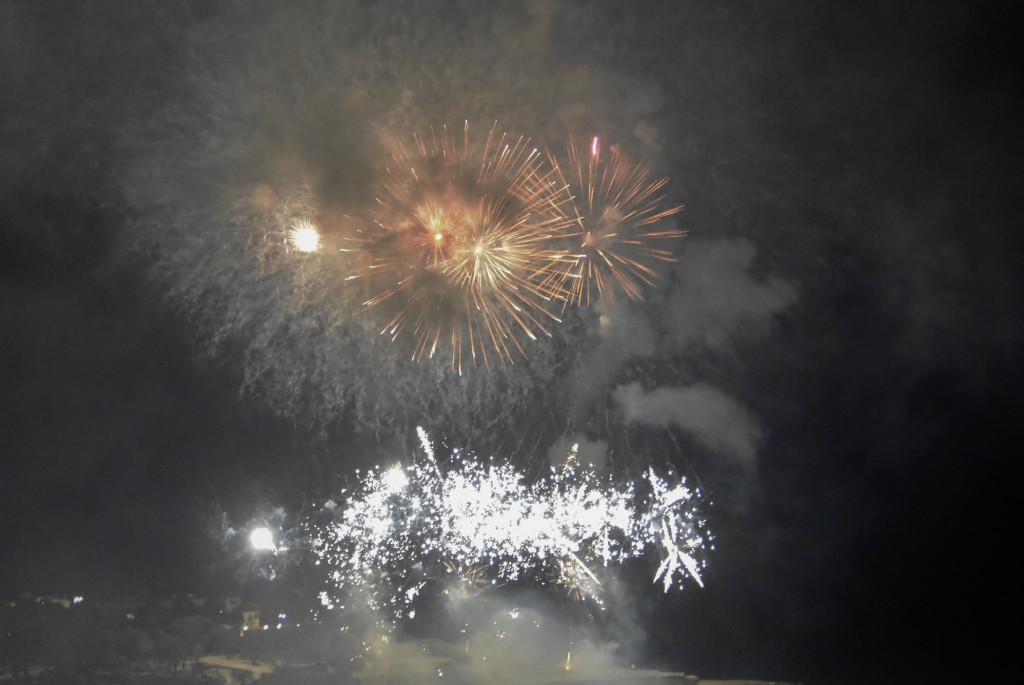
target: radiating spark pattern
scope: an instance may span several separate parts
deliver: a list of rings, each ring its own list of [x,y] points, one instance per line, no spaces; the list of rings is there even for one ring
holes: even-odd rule
[[[633,299],[641,299],[644,286],[652,286],[657,274],[656,262],[675,261],[672,248],[675,241],[686,235],[684,230],[664,226],[664,220],[680,212],[683,207],[668,205],[662,192],[669,179],[649,180],[649,169],[644,165],[631,162],[614,147],[608,152],[602,152],[599,138],[594,137],[589,145],[581,148],[574,139],[569,142],[565,164],[556,164],[562,181],[573,192],[574,244],[571,265],[561,273],[568,296],[567,302],[588,307],[597,296],[613,301],[618,291]]]
[[[489,568],[483,564],[479,564],[466,568],[461,568],[457,563],[450,561],[443,561],[442,565],[444,572],[440,579],[444,585],[444,594],[461,598],[470,598],[479,596],[486,591],[499,585],[496,579],[491,578]]]
[[[302,219],[293,224],[288,231],[288,241],[291,247],[299,252],[308,253],[316,252],[320,249],[321,243],[320,232],[315,224],[307,219]]]
[[[324,603],[341,606],[347,597],[362,597],[372,609],[391,610],[397,619],[407,615],[416,596],[433,581],[450,588],[453,575],[477,590],[487,585],[527,580],[549,583],[552,576],[574,596],[600,599],[599,568],[655,552],[661,560],[654,578],[666,590],[690,577],[699,585],[712,537],[700,512],[701,493],[686,486],[685,481],[668,482],[649,468],[640,482],[618,487],[579,465],[575,449],[563,467],[532,483],[509,464],[481,462],[456,455],[449,464],[438,463],[426,434],[420,429],[422,452],[411,465],[371,470],[343,504],[332,507],[330,521],[312,526],[312,545],[319,562],[328,566],[330,585]]]
[[[537,149],[530,146],[529,139],[501,133],[492,127],[482,146],[474,142],[467,123],[458,137],[445,128],[426,139],[416,135],[412,150],[398,144],[386,169],[387,182],[377,201],[378,208],[370,229],[353,242],[372,256],[372,263],[351,277],[370,279],[377,293],[364,302],[367,308],[387,308],[389,319],[381,332],[394,339],[410,336],[413,341],[412,358],[421,359],[447,349],[453,368],[480,361],[489,366],[492,356],[508,362],[525,353],[521,340],[547,334],[563,298],[560,279],[553,277],[565,259],[560,239],[571,233],[572,223],[567,208],[570,197]]]

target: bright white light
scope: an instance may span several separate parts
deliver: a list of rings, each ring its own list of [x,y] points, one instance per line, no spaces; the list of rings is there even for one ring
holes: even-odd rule
[[[316,252],[320,246],[320,236],[318,228],[309,220],[304,219],[297,222],[288,232],[288,239],[292,246],[298,251],[307,253]]]
[[[250,536],[250,541],[251,545],[255,550],[264,551],[275,551],[276,547],[272,533],[268,528],[263,527],[253,530]]]
[[[408,478],[401,466],[396,465],[383,474],[383,481],[384,491],[388,494],[396,493],[404,489],[408,483]]]
[[[563,466],[534,481],[508,463],[484,462],[456,453],[448,464],[438,463],[426,432],[418,428],[422,452],[410,465],[370,470],[327,524],[314,524],[311,537],[318,560],[329,567],[332,591],[321,594],[321,601],[330,608],[355,589],[366,590],[371,608],[392,610],[397,619],[411,614],[414,599],[432,578],[445,577],[471,596],[485,588],[530,577],[562,586],[573,596],[601,602],[600,567],[655,553],[661,560],[653,579],[667,590],[688,580],[700,585],[711,535],[700,513],[701,495],[679,479],[666,480],[649,469],[639,481],[617,484],[580,467],[577,447]]]

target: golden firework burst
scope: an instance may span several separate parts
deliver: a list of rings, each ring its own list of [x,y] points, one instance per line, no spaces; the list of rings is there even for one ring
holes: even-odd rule
[[[361,244],[372,255],[372,263],[352,277],[371,278],[377,292],[364,303],[367,308],[387,309],[387,321],[381,331],[394,339],[411,337],[413,359],[430,357],[447,347],[452,366],[461,370],[465,362],[490,364],[492,357],[508,362],[526,353],[522,340],[548,334],[564,296],[558,273],[568,267],[559,241],[572,233],[574,224],[567,211],[570,199],[560,178],[526,137],[511,136],[492,127],[482,145],[475,142],[466,123],[457,137],[444,128],[427,138],[415,136],[411,150],[400,144],[391,152],[386,184],[378,196],[376,216]]]
[[[568,293],[566,303],[587,306],[598,297],[613,301],[620,292],[632,299],[642,299],[643,286],[651,286],[657,276],[656,263],[675,261],[673,243],[686,235],[686,231],[664,225],[664,220],[680,212],[683,206],[668,204],[662,191],[668,182],[667,178],[649,180],[650,170],[646,165],[632,162],[615,147],[607,152],[602,151],[599,138],[594,137],[589,145],[581,147],[576,140],[569,140],[566,164],[560,164],[551,156],[562,183],[572,190],[573,237],[575,244],[571,260],[561,262],[566,268],[561,271],[562,286]]]

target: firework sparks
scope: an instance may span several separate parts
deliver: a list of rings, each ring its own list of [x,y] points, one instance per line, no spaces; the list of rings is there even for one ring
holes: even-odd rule
[[[662,191],[669,179],[649,180],[647,166],[632,163],[613,147],[608,155],[602,154],[600,139],[594,136],[589,147],[581,151],[575,140],[570,140],[566,165],[561,165],[552,157],[564,184],[573,191],[574,238],[577,242],[572,260],[560,275],[568,292],[567,302],[588,307],[596,296],[614,301],[617,291],[632,299],[641,299],[643,286],[652,286],[657,274],[655,262],[675,261],[671,247],[673,242],[685,236],[685,230],[663,227],[663,221],[681,211],[682,206],[668,206]]]
[[[358,489],[350,493],[344,506],[336,506],[328,523],[312,527],[312,543],[317,558],[330,569],[330,589],[325,602],[341,606],[344,596],[363,596],[372,609],[391,610],[396,618],[407,616],[417,595],[432,581],[457,576],[476,590],[488,585],[531,579],[544,582],[553,577],[574,596],[599,599],[601,584],[594,570],[655,551],[662,559],[654,580],[662,582],[665,591],[689,578],[702,586],[701,575],[712,538],[698,509],[702,495],[682,482],[670,483],[649,469],[640,483],[617,487],[580,467],[574,450],[563,468],[551,470],[546,477],[532,483],[508,464],[482,463],[456,455],[450,464],[440,465],[424,432],[420,430],[422,453],[410,466],[370,470]]]
[[[310,253],[318,251],[321,245],[321,239],[318,227],[311,221],[307,219],[303,219],[296,222],[288,231],[288,242],[291,247],[299,252]]]
[[[277,547],[274,541],[273,534],[268,528],[262,527],[253,530],[250,535],[250,543],[253,549],[260,551],[276,551]]]
[[[602,584],[595,573],[581,561],[577,559],[567,560],[557,560],[557,575],[554,582],[565,589],[569,597],[575,601],[582,601],[588,598],[595,600],[598,604],[602,604]]]
[[[451,561],[443,561],[442,565],[444,572],[440,580],[445,584],[444,594],[462,598],[470,598],[479,596],[489,589],[496,587],[499,583],[490,577],[488,567],[480,564],[463,569],[457,564]]]
[[[557,320],[555,303],[564,297],[558,279],[552,277],[565,257],[558,247],[558,240],[571,232],[572,223],[565,210],[570,197],[528,139],[500,133],[492,127],[482,147],[474,143],[466,123],[460,139],[446,129],[426,140],[416,135],[412,151],[400,145],[392,152],[384,190],[378,198],[378,210],[370,230],[356,241],[372,255],[372,264],[353,276],[380,284],[378,292],[364,303],[367,308],[390,307],[389,319],[381,332],[395,339],[408,335],[414,340],[413,358],[433,357],[442,347],[450,350],[451,365],[460,369],[465,361],[489,363],[492,354],[507,362],[525,353],[521,340],[550,334],[549,324]]]

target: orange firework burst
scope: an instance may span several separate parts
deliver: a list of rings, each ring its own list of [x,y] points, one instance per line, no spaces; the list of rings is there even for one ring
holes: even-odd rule
[[[567,165],[561,166],[553,159],[562,180],[573,192],[574,239],[578,240],[571,262],[561,273],[568,296],[567,303],[589,306],[594,295],[614,301],[617,290],[634,299],[642,299],[642,285],[652,285],[657,273],[653,266],[655,262],[675,261],[671,243],[686,235],[684,230],[662,227],[663,220],[680,212],[683,206],[668,206],[661,192],[669,179],[648,180],[649,170],[645,165],[632,163],[613,147],[608,155],[602,153],[599,139],[595,136],[589,146],[581,150],[574,139],[569,142]]]
[[[473,143],[466,124],[459,139],[443,128],[439,135],[432,131],[429,141],[415,135],[412,151],[400,145],[391,154],[384,191],[379,195],[377,215],[362,244],[372,257],[372,265],[352,277],[370,278],[381,288],[364,306],[387,308],[389,319],[382,331],[394,339],[409,335],[414,341],[412,358],[432,357],[439,349],[449,348],[453,367],[461,369],[465,360],[490,362],[490,349],[500,359],[511,362],[516,354],[525,354],[520,338],[549,334],[548,321],[557,320],[555,300],[563,299],[560,280],[553,275],[566,268],[564,255],[558,250],[559,238],[571,235],[573,223],[566,211],[570,197],[528,138],[508,136],[492,127],[482,147]]]

